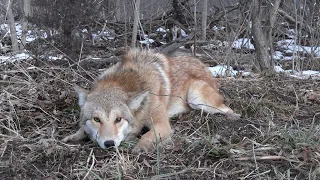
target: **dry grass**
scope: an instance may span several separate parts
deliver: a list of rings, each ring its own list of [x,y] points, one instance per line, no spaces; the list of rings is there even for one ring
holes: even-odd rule
[[[186,114],[172,120],[172,125],[174,132],[171,143],[163,147],[159,147],[155,153],[131,155],[132,143],[124,143],[119,149],[102,150],[95,144],[89,141],[70,144],[66,144],[60,141],[64,137],[76,131],[78,127],[77,120],[79,113],[74,92],[71,87],[74,82],[88,88],[98,72],[90,69],[86,70],[68,63],[58,66],[36,60],[4,65],[0,66],[0,136],[1,140],[0,157],[0,179],[131,179],[284,179],[320,179],[320,86],[319,81],[289,79],[281,75],[273,75],[244,79],[221,79],[221,91],[232,108],[243,116],[239,121],[227,121],[223,115],[211,115],[197,111]]]

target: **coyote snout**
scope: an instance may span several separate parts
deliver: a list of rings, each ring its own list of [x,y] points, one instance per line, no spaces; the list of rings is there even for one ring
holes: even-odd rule
[[[132,50],[125,55],[122,61],[106,70],[97,80],[91,91],[89,92],[77,86],[75,88],[78,95],[79,102],[78,103],[81,109],[80,116],[80,129],[74,134],[66,137],[62,141],[77,141],[83,139],[87,133],[92,140],[96,141],[101,148],[118,147],[122,141],[137,137],[145,126],[150,130],[142,135],[134,149],[133,152],[147,151],[152,150],[154,142],[158,142],[166,139],[170,136],[171,130],[169,118],[183,112],[187,112],[191,109],[202,109],[209,113],[221,113],[233,118],[237,118],[241,117],[223,103],[223,98],[218,92],[215,81],[206,66],[199,59],[188,57],[181,57],[169,58],[161,54],[153,54],[142,51]]]

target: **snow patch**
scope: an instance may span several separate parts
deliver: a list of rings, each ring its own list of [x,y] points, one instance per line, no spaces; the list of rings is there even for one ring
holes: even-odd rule
[[[278,60],[282,60],[284,58],[283,53],[279,51],[275,51],[273,57],[273,59]]]
[[[166,29],[162,28],[164,27],[160,27],[156,29],[156,32],[161,32],[166,33],[167,32]]]
[[[207,49],[213,49],[219,47],[224,47],[229,45],[230,44],[226,41],[215,40],[210,43],[210,44],[202,46],[200,47]]]
[[[254,46],[250,41],[250,39],[246,38],[242,38],[235,40],[232,45],[232,47],[238,49],[247,48],[253,50],[255,49]]]
[[[302,52],[300,53],[314,54],[319,57],[320,57],[320,47],[314,47],[298,45],[295,44],[295,40],[293,39],[285,39],[277,42],[277,46],[280,48],[285,49],[283,50],[287,53]]]
[[[38,34],[36,31],[27,30],[26,37],[26,42],[28,43],[33,41],[39,37],[43,38],[47,38],[48,37],[45,31],[43,30],[39,30]],[[19,39],[21,39],[22,31],[22,25],[19,23],[15,23],[15,27],[18,40]],[[2,30],[7,33],[5,36],[9,36],[10,34],[10,28],[8,24],[1,24],[0,26],[0,30]]]
[[[22,52],[24,53],[15,54],[11,56],[0,56],[0,63],[6,63],[10,62],[12,63],[20,60],[24,60],[28,59],[31,55],[27,53],[26,53]]]
[[[227,27],[221,26],[216,25],[212,27],[212,30],[217,31],[223,30]]]
[[[285,70],[280,66],[275,66],[274,68],[275,72],[279,73],[282,72],[289,75],[291,77],[299,79],[310,79],[308,78],[315,79],[320,79],[320,71],[307,70],[303,71],[299,71]]]
[[[287,36],[290,38],[294,39],[296,35],[296,30],[294,29],[288,29],[287,32]]]
[[[145,40],[139,41],[141,44],[147,45],[151,44],[155,42],[153,39],[149,38],[145,38]]]
[[[280,66],[274,66],[274,71],[278,73],[280,72],[284,72],[283,68]]]
[[[227,75],[228,66],[224,65],[219,65],[212,67],[208,67],[208,69],[214,77],[226,77]],[[230,65],[229,69],[230,73],[230,77],[231,75],[232,77],[241,74],[239,75],[245,76],[249,76],[250,74],[250,72],[243,71],[239,71],[233,70],[233,69]]]
[[[293,77],[299,79],[320,79],[320,71],[306,70],[307,71],[295,72],[292,74],[288,76]]]
[[[97,33],[92,33],[91,35],[92,39],[98,41],[102,41],[102,38],[105,38],[109,40],[114,40],[115,38],[114,34],[115,34],[114,30],[110,29],[112,30],[97,31]],[[84,31],[86,30],[81,30]]]
[[[288,61],[293,59],[293,56],[284,56],[282,60]]]
[[[60,57],[52,56],[48,56],[48,60],[51,61],[63,59]]]
[[[181,36],[184,38],[188,37],[188,35],[183,29],[179,30],[181,31]]]

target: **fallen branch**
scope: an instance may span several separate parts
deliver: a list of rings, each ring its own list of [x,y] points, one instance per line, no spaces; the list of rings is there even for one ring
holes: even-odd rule
[[[251,157],[243,157],[233,159],[235,160],[240,161],[244,161],[255,160],[253,159],[258,160],[286,160],[286,158],[282,156],[255,156],[255,158]]]
[[[286,161],[299,163],[302,161],[292,160],[294,159],[289,159],[285,157],[281,156],[273,156],[269,155],[271,156],[262,156],[248,157],[244,157],[234,158],[234,160],[239,161],[250,161],[254,160],[256,161],[271,160],[286,160]]]
[[[308,32],[316,33],[315,29],[307,24],[304,23],[293,17],[288,13],[283,10],[284,9],[279,8],[278,10],[279,14],[283,16],[288,22],[292,24],[296,24],[300,25],[301,28]]]
[[[187,38],[183,39],[177,39],[174,41],[173,41],[168,45],[167,45],[158,51],[164,54],[169,55],[174,51],[183,45],[187,43],[188,43],[188,41],[194,37],[194,35],[192,32]]]

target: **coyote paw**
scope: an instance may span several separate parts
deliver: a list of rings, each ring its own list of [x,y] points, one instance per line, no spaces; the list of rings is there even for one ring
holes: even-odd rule
[[[84,131],[81,129],[79,129],[76,133],[68,136],[62,139],[62,142],[77,141],[83,140],[86,136]]]
[[[144,143],[139,142],[134,148],[133,151],[132,149],[133,154],[138,154],[142,152],[148,153],[149,152],[152,150],[152,144]]]
[[[61,141],[65,143],[70,141],[74,138],[72,137],[74,136],[70,135],[66,137],[61,140]]]
[[[236,120],[240,119],[241,115],[236,113],[229,113],[231,114],[227,114],[227,118],[231,120]]]
[[[146,152],[147,154],[148,150],[148,149],[143,147],[135,146],[133,150],[132,151],[133,154],[138,154],[142,152]]]

